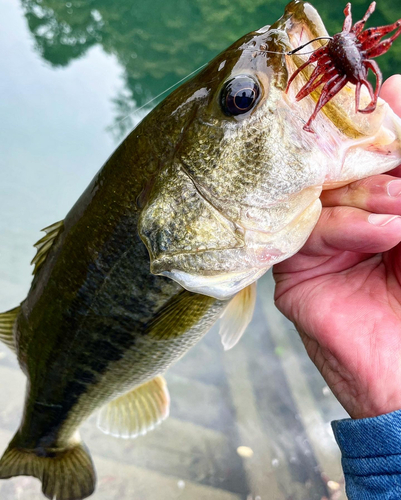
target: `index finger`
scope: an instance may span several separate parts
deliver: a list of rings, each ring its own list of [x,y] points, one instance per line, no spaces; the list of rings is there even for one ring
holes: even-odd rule
[[[399,95],[401,91],[401,75],[393,75],[385,81],[383,85],[380,93],[380,97],[388,103],[395,113],[401,116],[401,100],[399,99]]]
[[[401,91],[401,75],[393,75],[385,81],[383,85],[380,93],[380,97],[384,99],[388,103],[395,113],[401,116],[401,101],[399,98]],[[401,165],[395,169],[394,169],[388,173],[395,176],[401,177]]]

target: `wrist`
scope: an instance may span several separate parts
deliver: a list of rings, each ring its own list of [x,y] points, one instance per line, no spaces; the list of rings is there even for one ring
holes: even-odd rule
[[[350,389],[346,392],[336,392],[335,387],[332,389],[334,394],[352,419],[357,420],[373,418],[379,417],[399,410],[401,409],[401,394],[391,396],[387,396],[382,393],[377,395],[372,389],[370,392],[369,397],[355,389]],[[353,392],[358,394],[355,396],[352,395]]]

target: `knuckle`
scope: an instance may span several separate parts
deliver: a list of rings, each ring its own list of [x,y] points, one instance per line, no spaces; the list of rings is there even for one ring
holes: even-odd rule
[[[348,185],[348,192],[349,196],[354,196],[358,195],[362,193],[365,193],[370,190],[371,182],[370,178],[366,178],[354,182]]]
[[[322,211],[321,222],[321,223],[329,225],[335,221],[338,221],[339,218],[343,218],[345,214],[343,213],[345,212],[344,207],[339,206],[335,206],[335,207],[326,208],[326,209]]]

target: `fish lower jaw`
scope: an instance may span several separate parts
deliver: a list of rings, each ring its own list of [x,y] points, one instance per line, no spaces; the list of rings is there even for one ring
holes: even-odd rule
[[[241,290],[254,282],[262,276],[271,266],[261,269],[251,269],[244,272],[220,274],[213,276],[208,276],[194,275],[181,271],[173,269],[170,271],[164,271],[160,274],[172,279],[189,291],[213,297],[219,300],[227,300],[231,298]]]

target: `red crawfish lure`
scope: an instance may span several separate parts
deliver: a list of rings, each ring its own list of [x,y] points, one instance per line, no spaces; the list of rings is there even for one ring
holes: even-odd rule
[[[351,4],[347,4],[344,10],[345,18],[342,32],[334,35],[326,45],[316,50],[305,63],[296,70],[288,81],[286,92],[297,75],[306,67],[312,63],[317,62],[308,82],[300,89],[295,98],[298,102],[323,84],[323,88],[313,113],[303,128],[309,132],[313,132],[311,125],[321,108],[326,104],[349,82],[356,85],[355,95],[356,111],[369,114],[375,110],[382,82],[382,75],[378,65],[372,58],[378,57],[388,51],[394,41],[401,33],[401,19],[390,25],[363,30],[367,20],[374,11],[376,6],[376,2],[372,2],[364,16],[361,20],[352,25]],[[363,109],[359,109],[360,93],[362,84],[366,86],[371,98],[370,104]],[[370,68],[376,77],[376,87],[375,90],[366,77]],[[382,37],[393,31],[397,30],[392,36],[382,42]]]

